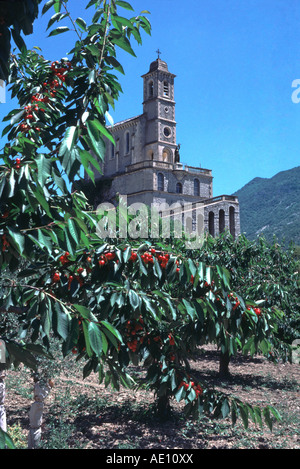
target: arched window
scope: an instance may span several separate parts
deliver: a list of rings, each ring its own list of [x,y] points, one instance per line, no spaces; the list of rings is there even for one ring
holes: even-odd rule
[[[164,96],[169,96],[169,83],[166,81],[164,81],[163,86],[163,92]]]
[[[215,219],[214,212],[209,212],[209,223],[208,221],[209,227],[209,234],[214,237],[215,235],[215,222],[214,217]]]
[[[154,93],[154,85],[153,81],[150,81],[148,87],[149,96],[150,98],[153,97]]]
[[[154,153],[152,149],[149,149],[147,152],[147,156],[148,160],[153,160],[154,158]]]
[[[112,142],[111,145],[111,153],[110,157],[111,155],[111,159],[114,159],[115,155],[115,146]]]
[[[229,229],[232,236],[235,237],[235,208],[231,206],[229,209]]]
[[[192,205],[192,231],[194,231],[195,233],[197,226],[197,218],[196,205],[194,202]]]
[[[162,173],[158,173],[157,178],[157,187],[158,191],[164,191],[164,175]]]
[[[219,212],[219,232],[220,234],[224,232],[225,228],[225,213],[223,209],[222,208]]]
[[[198,179],[195,179],[194,182],[194,196],[200,196],[200,183]]]
[[[125,137],[125,153],[126,155],[129,154],[130,150],[130,136],[129,132],[126,132]]]
[[[171,153],[170,149],[165,147],[166,148],[164,148],[162,153],[163,161],[167,162],[171,162]]]
[[[182,185],[179,181],[176,185],[176,193],[178,194],[182,194]]]

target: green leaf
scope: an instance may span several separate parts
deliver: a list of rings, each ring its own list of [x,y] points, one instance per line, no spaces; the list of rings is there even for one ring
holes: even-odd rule
[[[7,227],[9,233],[13,241],[14,246],[21,255],[23,254],[25,247],[25,238],[23,234],[18,230],[14,227]]]
[[[266,423],[270,430],[271,431],[272,431],[273,425],[272,419],[270,413],[270,408],[268,405],[267,407],[263,409],[263,415]]]
[[[123,67],[120,63],[115,57],[111,56],[105,58],[106,63],[107,63],[115,68],[116,70],[124,75],[125,75],[125,72]]]
[[[104,160],[105,148],[105,144],[102,138],[99,138],[98,142],[92,135],[91,135],[87,135],[83,137],[82,138],[82,139],[85,143],[87,147],[91,149],[92,153],[97,156],[100,160]],[[95,165],[85,152],[87,150],[81,150],[80,148],[80,151],[81,161],[83,165],[86,165],[85,169],[89,167],[88,162],[92,163],[95,167]],[[92,155],[91,155],[94,160],[97,161]]]
[[[46,158],[44,154],[38,154],[35,159],[36,163],[37,163],[38,175],[38,181],[41,186],[43,186],[46,180],[50,177],[51,167],[51,162],[49,158]]]
[[[240,414],[243,421],[243,423],[246,430],[248,427],[248,409],[244,405],[240,403],[239,406]]]
[[[90,165],[93,165],[96,170],[101,174],[101,168],[98,160],[89,152],[85,150],[81,149],[80,150],[80,155],[81,161],[86,171],[88,169]],[[105,150],[105,146],[103,141],[103,147],[101,147],[101,152],[102,158],[103,158]],[[97,150],[99,150],[101,146],[97,145]]]
[[[255,406],[253,409],[256,420],[256,421],[262,429],[263,425],[261,413],[261,409],[259,407]]]
[[[87,26],[85,20],[79,17],[75,20],[75,22],[83,31],[87,32]]]
[[[123,343],[123,340],[121,335],[115,327],[106,321],[101,321],[101,325],[102,325],[107,329],[122,343]]]
[[[75,242],[78,244],[80,243],[80,233],[79,233],[75,223],[73,219],[71,218],[69,218],[68,221],[68,228],[71,235]]]
[[[9,183],[10,191],[8,196],[9,198],[14,196],[15,182],[15,172],[13,168],[9,177]]]
[[[73,304],[73,307],[80,313],[82,317],[86,319],[90,319],[90,309],[82,305],[78,304]]]
[[[39,244],[43,250],[44,246],[48,251],[49,255],[53,254],[52,253],[53,246],[50,238],[46,235],[43,233],[47,231],[45,230],[39,229],[38,232],[38,238]]]
[[[90,323],[85,320],[83,320],[82,323],[83,330],[85,341],[86,351],[89,357],[90,357],[93,355],[93,351],[91,347],[89,336],[88,327]]]
[[[94,44],[90,44],[86,46],[86,48],[92,55],[92,56],[97,58],[100,57],[101,53],[100,49]]]
[[[22,37],[18,31],[14,28],[11,28],[12,37],[13,37],[15,43],[23,55],[27,53],[27,48],[25,43]]]
[[[132,307],[135,311],[140,305],[140,299],[137,293],[133,290],[129,290],[129,300]]]
[[[12,342],[6,342],[6,348],[10,357],[11,358],[13,362],[22,363],[32,369],[35,370],[37,369],[37,361],[33,355],[22,346],[16,343]]]
[[[76,345],[78,341],[79,333],[79,329],[78,318],[74,317],[71,319],[70,330],[68,336],[64,343],[63,342],[62,350],[64,357],[67,356]]]
[[[56,0],[48,0],[43,7],[42,11],[42,15],[44,15],[54,4]]]
[[[131,46],[130,42],[127,38],[123,36],[119,36],[119,37],[116,36],[112,38],[112,42],[116,45],[130,54],[135,57],[136,57],[136,55]]]
[[[16,449],[15,445],[14,445],[13,441],[9,435],[0,428],[0,449],[7,449],[5,448],[12,449]]]
[[[192,305],[187,301],[188,300],[183,299],[183,302],[185,306],[186,310],[188,314],[191,318],[193,320],[194,320],[196,316],[196,312]]]
[[[112,23],[121,33],[123,30],[123,26],[124,26],[130,30],[131,30],[134,28],[132,23],[126,18],[120,16],[116,16],[112,15]]]
[[[108,341],[106,336],[101,330],[102,344],[102,349],[104,354],[106,355],[108,348]]]
[[[161,279],[162,275],[162,271],[160,266],[156,258],[154,258],[153,261],[154,261],[153,266],[153,270],[156,276],[160,279]]]
[[[61,34],[70,30],[68,27],[64,26],[60,27],[59,27],[53,30],[49,33],[48,37],[55,36]]]
[[[116,0],[116,5],[121,6],[121,7],[131,11],[134,11],[133,7],[127,2],[122,0]]]
[[[67,14],[57,13],[55,13],[51,18],[48,23],[47,27],[46,31],[47,30],[56,22],[60,21],[64,18],[68,16]]]
[[[33,190],[33,193],[35,197],[47,214],[51,219],[53,218],[51,212],[50,207],[48,203],[45,198],[44,194],[43,194],[37,190]]]
[[[230,407],[227,399],[223,399],[225,400],[223,401],[221,409],[222,417],[225,418],[229,415],[230,411]]]
[[[56,13],[60,12],[62,3],[63,0],[55,0],[54,7],[54,9]]]
[[[183,386],[175,393],[175,399],[178,401],[176,402],[180,402],[183,397],[183,396],[185,392],[185,390]]]
[[[70,126],[66,131],[65,136],[60,147],[59,154],[59,156],[63,156],[68,150],[70,152],[73,148],[75,144],[78,135],[77,128],[76,126]]]
[[[127,263],[131,256],[132,251],[130,246],[129,245],[123,253],[123,257],[124,263]]]
[[[143,301],[147,310],[153,317],[156,321],[158,318],[155,309],[152,304],[149,298],[145,297],[144,296]]]
[[[0,428],[0,449],[17,449],[15,446],[13,441],[9,435],[9,434],[2,430],[2,428]]]
[[[57,332],[61,337],[63,340],[67,340],[69,332],[70,321],[71,319],[69,313],[66,313],[66,312],[61,304],[57,301],[55,301],[54,306],[54,310],[56,313],[56,328]]]
[[[88,326],[88,331],[90,344],[92,349],[98,357],[101,355],[102,351],[102,339],[101,332],[99,328],[98,324],[94,323],[95,322],[90,322]]]
[[[101,134],[107,138],[114,144],[115,144],[114,138],[113,137],[109,132],[101,123],[99,120],[93,119],[95,120],[87,120],[86,124],[87,126],[88,132],[90,137],[97,142],[98,142],[101,137],[100,133]]]
[[[269,408],[271,412],[277,421],[280,422],[282,421],[282,418],[279,412],[274,407],[270,406],[269,407]]]
[[[23,116],[25,111],[23,110],[19,112],[12,117],[10,121],[10,125],[13,125],[20,120],[22,116]]]
[[[76,147],[70,151],[66,151],[61,162],[62,166],[70,181],[73,181],[76,175],[79,173],[80,169],[80,156],[79,149]]]

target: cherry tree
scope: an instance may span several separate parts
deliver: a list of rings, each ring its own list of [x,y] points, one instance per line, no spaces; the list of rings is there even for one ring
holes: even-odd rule
[[[79,363],[83,363],[83,377],[96,371],[100,381],[117,389],[135,384],[127,366],[142,363],[146,370],[147,387],[156,392],[158,409],[161,415],[167,415],[171,400],[184,401],[186,414],[196,417],[205,412],[216,417],[241,417],[246,427],[250,418],[260,425],[265,421],[272,428],[273,418],[280,419],[278,412],[271,406],[261,409],[205,386],[193,377],[189,361],[199,345],[220,340],[224,351],[233,354],[239,345],[246,346],[249,337],[261,332],[259,344],[268,340],[269,329],[261,327],[253,304],[246,304],[238,293],[232,291],[229,272],[222,266],[212,267],[193,259],[181,245],[163,240],[155,242],[117,238],[104,240],[96,232],[101,217],[79,188],[84,170],[94,184],[95,171],[101,172],[100,164],[105,154],[105,138],[115,144],[106,124],[122,90],[116,72],[125,73],[117,54],[119,48],[134,56],[133,43],[142,44],[142,33],[150,34],[152,29],[145,10],[137,16],[128,2],[117,0],[90,0],[85,7],[94,10],[91,24],[81,17],[73,18],[68,8],[68,0],[50,0],[43,4],[42,15],[54,11],[48,22],[49,36],[69,34],[74,36],[74,45],[68,57],[50,61],[39,53],[38,48],[27,50],[19,30],[13,34],[21,53],[10,55],[8,84],[11,95],[18,99],[19,107],[6,115],[2,136],[8,138],[1,152],[0,179],[0,257],[1,279],[0,308],[0,336],[5,343],[7,355],[4,369],[23,363],[37,373],[40,354],[52,360],[51,349],[53,338],[59,338],[64,358],[74,352]],[[271,317],[264,316],[263,323],[273,321]],[[36,7],[41,2],[30,0]]]

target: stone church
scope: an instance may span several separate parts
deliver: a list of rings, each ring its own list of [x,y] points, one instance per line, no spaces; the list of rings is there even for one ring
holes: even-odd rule
[[[190,166],[181,163],[180,147],[177,143],[176,136],[174,81],[176,76],[168,70],[168,64],[159,58],[150,64],[149,71],[142,76],[143,82],[143,113],[135,117],[124,120],[109,128],[115,140],[115,145],[106,140],[106,152],[102,167],[103,175],[96,174],[96,181],[99,188],[94,201],[95,205],[104,202],[116,203],[118,195],[126,195],[128,205],[139,201],[150,207],[153,203],[158,209],[166,204],[184,207],[189,203],[192,208],[198,203],[203,206],[204,227],[211,235],[215,236],[228,229],[235,238],[240,232],[239,203],[237,197],[229,195],[213,196],[213,178],[211,169]],[[160,215],[164,213],[162,208]]]

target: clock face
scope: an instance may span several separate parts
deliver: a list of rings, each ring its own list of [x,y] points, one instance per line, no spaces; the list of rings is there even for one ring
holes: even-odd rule
[[[168,127],[164,127],[163,132],[165,137],[167,137],[167,138],[171,136],[171,129]]]

